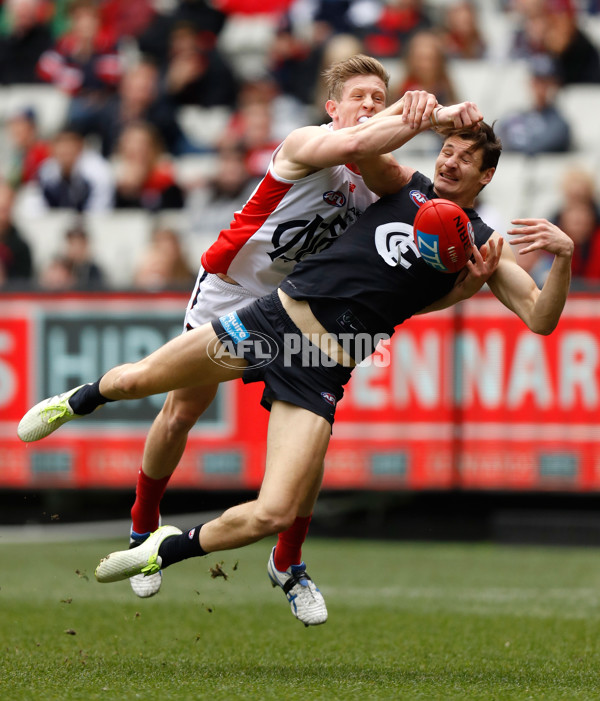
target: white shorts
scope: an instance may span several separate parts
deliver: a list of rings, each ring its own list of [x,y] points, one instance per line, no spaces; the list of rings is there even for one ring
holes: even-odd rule
[[[187,307],[184,322],[184,331],[195,328],[248,305],[257,299],[255,295],[241,286],[228,283],[220,278],[215,274],[210,274],[200,267],[195,287]]]

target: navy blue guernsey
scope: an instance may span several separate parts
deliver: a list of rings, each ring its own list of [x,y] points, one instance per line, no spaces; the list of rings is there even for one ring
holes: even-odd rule
[[[398,192],[384,197],[368,207],[359,220],[328,248],[299,262],[281,285],[281,289],[292,298],[307,301],[314,315],[328,332],[337,336],[344,334],[345,346],[357,362],[373,351],[379,337],[392,335],[396,327],[417,312],[443,297],[452,289],[459,273],[451,274],[437,271],[421,258],[413,238],[413,223],[420,203],[436,197],[431,179],[416,171],[409,183]],[[483,245],[493,232],[473,209],[465,209],[472,223],[477,247]],[[355,346],[357,334],[361,334],[361,349]],[[371,337],[371,347],[365,347],[363,339]]]

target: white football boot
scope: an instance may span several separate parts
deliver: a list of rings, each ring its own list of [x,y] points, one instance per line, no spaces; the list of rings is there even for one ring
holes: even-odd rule
[[[291,565],[286,571],[282,572],[276,569],[274,561],[275,546],[269,558],[267,569],[273,587],[279,586],[284,592],[289,602],[293,615],[307,626],[324,624],[327,620],[328,615],[325,602],[321,593],[306,571],[306,566],[303,562],[298,565]]]
[[[31,442],[39,440],[48,436],[67,422],[80,417],[80,415],[75,414],[68,401],[70,397],[83,387],[82,385],[68,391],[43,400],[30,409],[23,417],[18,426],[17,433],[20,439],[25,442]]]
[[[160,590],[162,583],[162,571],[159,571],[154,574],[147,575],[141,574],[130,577],[129,581],[131,588],[136,595],[141,598],[148,598],[157,594]],[[131,530],[130,533],[129,549],[138,547],[147,540],[151,533],[138,534]]]
[[[162,561],[158,553],[161,544],[168,537],[181,534],[181,530],[173,526],[162,526],[152,533],[145,541],[135,548],[114,552],[101,560],[95,571],[96,581],[106,583],[118,581],[142,574],[148,576],[158,573],[161,569]]]

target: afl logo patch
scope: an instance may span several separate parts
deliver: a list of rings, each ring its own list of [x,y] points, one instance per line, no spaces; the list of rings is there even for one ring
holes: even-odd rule
[[[346,197],[342,192],[338,191],[329,191],[323,194],[323,200],[328,204],[340,208],[344,206],[346,202]]]
[[[321,392],[321,396],[326,402],[335,407],[336,403],[336,398],[332,393],[326,392]]]
[[[410,197],[417,206],[419,207],[429,200],[421,191],[417,190],[411,190],[409,194]]]

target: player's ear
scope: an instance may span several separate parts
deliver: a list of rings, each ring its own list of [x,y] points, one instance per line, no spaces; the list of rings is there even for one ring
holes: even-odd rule
[[[337,111],[337,104],[335,101],[331,100],[327,100],[325,104],[325,108],[328,115],[332,118],[334,117]]]
[[[491,182],[496,170],[493,166],[492,168],[488,168],[482,175],[481,180],[480,178],[480,183],[482,187],[488,184]]]

